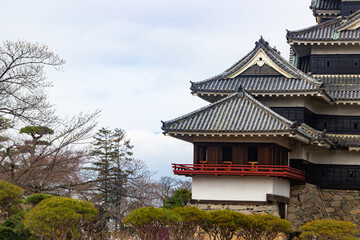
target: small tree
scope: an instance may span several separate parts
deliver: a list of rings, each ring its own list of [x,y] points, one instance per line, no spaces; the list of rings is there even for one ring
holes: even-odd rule
[[[23,189],[10,183],[0,180],[0,220],[1,222],[7,218],[8,216],[12,211],[17,209],[22,201],[22,197],[24,193]]]
[[[338,221],[327,219],[322,220],[315,220],[311,222],[306,223],[305,225],[301,226],[299,230],[302,232],[300,236],[301,239],[312,240],[312,239],[337,240],[347,240],[354,239],[354,235],[358,233],[358,230],[356,225],[350,222],[342,221]]]
[[[61,240],[66,240],[68,234],[70,234],[72,239],[79,239],[82,234],[81,231],[83,224],[93,219],[97,213],[97,209],[89,202],[62,197],[54,197],[43,200],[27,213],[24,221],[25,227],[31,230],[37,235],[46,239]]]
[[[41,202],[43,200],[53,197],[52,195],[40,193],[36,193],[32,194],[25,199],[24,203],[28,204],[32,204],[34,206]]]
[[[169,219],[175,217],[171,210],[151,207],[143,207],[145,208],[140,208],[133,211],[124,219],[124,224],[132,226],[135,230],[137,234],[141,239],[146,240],[161,240],[166,238],[168,236],[163,236],[164,231],[164,227],[169,223]]]
[[[191,193],[188,189],[180,188],[174,192],[172,196],[166,199],[165,200],[163,206],[165,208],[173,209],[174,208],[178,207],[182,207],[186,205],[191,198]]]
[[[204,218],[205,212],[200,210],[195,207],[178,207],[173,209],[174,216],[169,220],[169,231],[171,239],[178,240],[185,240],[192,239],[196,238],[197,233],[200,226]]]
[[[217,210],[215,211],[207,212],[204,219],[202,223],[202,228],[212,239],[217,240],[230,240],[234,237],[240,226],[242,226],[244,221],[246,220],[246,215],[238,212],[226,210]]]
[[[269,214],[265,215],[255,214],[257,215],[247,215],[247,221],[244,221],[241,226],[241,230],[238,235],[239,238],[247,240],[260,240],[258,239],[267,240],[273,240],[277,238],[282,234],[288,234],[292,232],[292,227],[290,223],[286,220],[280,218]]]

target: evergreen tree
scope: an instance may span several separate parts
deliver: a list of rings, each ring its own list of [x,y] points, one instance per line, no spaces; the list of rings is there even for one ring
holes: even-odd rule
[[[129,139],[127,139],[125,131],[120,129],[111,130],[103,128],[98,131],[94,137],[92,156],[93,159],[92,166],[88,169],[93,171],[97,190],[101,206],[102,206],[107,213],[107,218],[113,220],[115,229],[121,225],[124,215],[128,210],[129,203],[133,200],[138,200],[136,184],[149,174],[142,161],[133,158],[132,146]]]

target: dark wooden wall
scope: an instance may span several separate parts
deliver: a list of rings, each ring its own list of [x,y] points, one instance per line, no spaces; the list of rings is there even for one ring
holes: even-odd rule
[[[311,55],[310,58],[309,71],[313,74],[358,74],[360,71],[360,54],[338,54],[336,55],[330,54],[326,55]]]
[[[360,9],[360,1],[358,2],[342,2],[341,5],[341,15],[343,16],[347,16],[351,14],[356,12],[356,11]]]
[[[335,189],[355,189],[360,190],[360,165],[344,165],[322,164],[313,164],[301,159],[290,159],[290,166],[304,171],[306,172],[306,182],[317,185],[322,188]]]
[[[302,107],[284,108],[275,108],[270,108],[279,114],[292,121],[296,121],[300,124],[301,123],[305,123],[314,128],[321,131],[325,129],[330,133],[353,134],[360,134],[360,116],[343,116],[325,115],[315,114],[310,111],[306,108]]]
[[[208,164],[223,164],[223,147],[231,147],[232,153],[232,164],[248,164],[248,147],[257,147],[258,151],[258,156],[257,161],[259,165],[288,165],[288,154],[289,150],[285,148],[275,144],[257,143],[194,143],[194,164],[198,164],[202,161],[207,161]],[[204,150],[205,150],[207,154],[204,154]]]

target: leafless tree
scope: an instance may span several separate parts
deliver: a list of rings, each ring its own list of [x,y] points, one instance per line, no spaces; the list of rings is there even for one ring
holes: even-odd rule
[[[87,181],[81,177],[81,170],[88,155],[87,149],[80,144],[85,144],[90,137],[91,131],[95,126],[95,120],[99,112],[91,114],[81,114],[66,121],[56,124],[53,130],[47,127],[26,127],[21,129],[21,134],[10,133],[7,137],[3,131],[2,147],[0,150],[0,178],[6,180],[24,188],[28,192],[51,192],[60,191],[61,195],[69,194],[72,188]]]
[[[16,42],[6,41],[0,49],[0,116],[2,120],[6,119],[15,120],[21,120],[31,125],[38,125],[47,122],[53,121],[54,117],[51,105],[47,100],[46,89],[51,86],[51,82],[46,81],[44,69],[45,66],[50,66],[60,70],[65,61],[51,51],[47,46],[36,43],[31,43],[24,41],[20,41]]]
[[[183,180],[177,178],[166,176],[165,177],[161,177],[160,180],[156,181],[153,183],[153,187],[157,197],[157,201],[161,206],[165,199],[169,198],[174,192],[176,190],[180,188],[184,188],[190,190],[191,190],[191,181]]]

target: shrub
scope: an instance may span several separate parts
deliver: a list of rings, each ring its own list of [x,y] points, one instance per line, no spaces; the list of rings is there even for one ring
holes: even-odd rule
[[[24,202],[27,204],[32,204],[34,206],[42,201],[42,200],[47,199],[53,197],[52,195],[40,193],[35,193],[31,195],[26,198]]]
[[[292,229],[291,223],[286,220],[280,218],[269,214],[265,215],[256,214],[254,215],[248,215],[246,220],[241,226],[242,230],[239,232],[239,236],[246,240],[256,240],[260,239],[265,240],[272,240],[278,238],[282,234],[288,234],[292,232],[291,227]]]
[[[173,209],[173,214],[171,218],[169,218],[169,232],[171,239],[178,240],[186,240],[194,238],[195,235],[199,235],[197,233],[202,221],[204,218],[205,212],[200,210],[195,207],[178,207]]]
[[[358,233],[357,226],[350,222],[342,221],[338,221],[327,219],[322,220],[315,220],[311,222],[306,223],[305,225],[301,226],[299,230],[302,232],[300,236],[301,239],[313,239],[340,240],[347,240],[354,239],[354,235]]]
[[[23,223],[24,215],[25,214],[22,210],[22,212],[12,215],[9,219],[5,220],[3,224],[0,227],[0,240],[15,240],[13,239],[20,240],[30,240],[35,239],[35,236],[31,235],[30,231],[26,229],[25,228]]]
[[[56,239],[66,239],[67,234],[71,234],[73,240],[80,238],[82,225],[94,218],[97,213],[97,209],[89,202],[62,197],[51,197],[53,198],[46,199],[42,201],[33,208],[27,213],[26,212],[24,223],[25,227],[31,230],[37,235],[41,237]]]
[[[168,209],[164,209],[152,207],[144,207],[135,210],[130,213],[124,220],[124,224],[132,226],[135,230],[137,234],[141,239],[152,240],[164,239],[167,236],[163,236],[164,232],[164,229],[170,221],[169,219],[175,217],[172,211]]]
[[[216,240],[231,240],[239,229],[239,227],[243,225],[246,220],[246,215],[238,212],[226,210],[215,210],[217,211],[206,212],[204,219],[202,223],[202,229],[212,238]]]
[[[8,218],[8,216],[12,214],[13,213],[17,213],[20,208],[20,203],[22,202],[22,198],[24,191],[23,189],[10,183],[0,180],[0,221],[2,221]]]
[[[164,202],[163,207],[165,208],[172,209],[177,207],[181,207],[185,206],[188,201],[191,200],[191,192],[187,189],[181,188],[177,190],[176,190],[172,196],[164,200]]]

